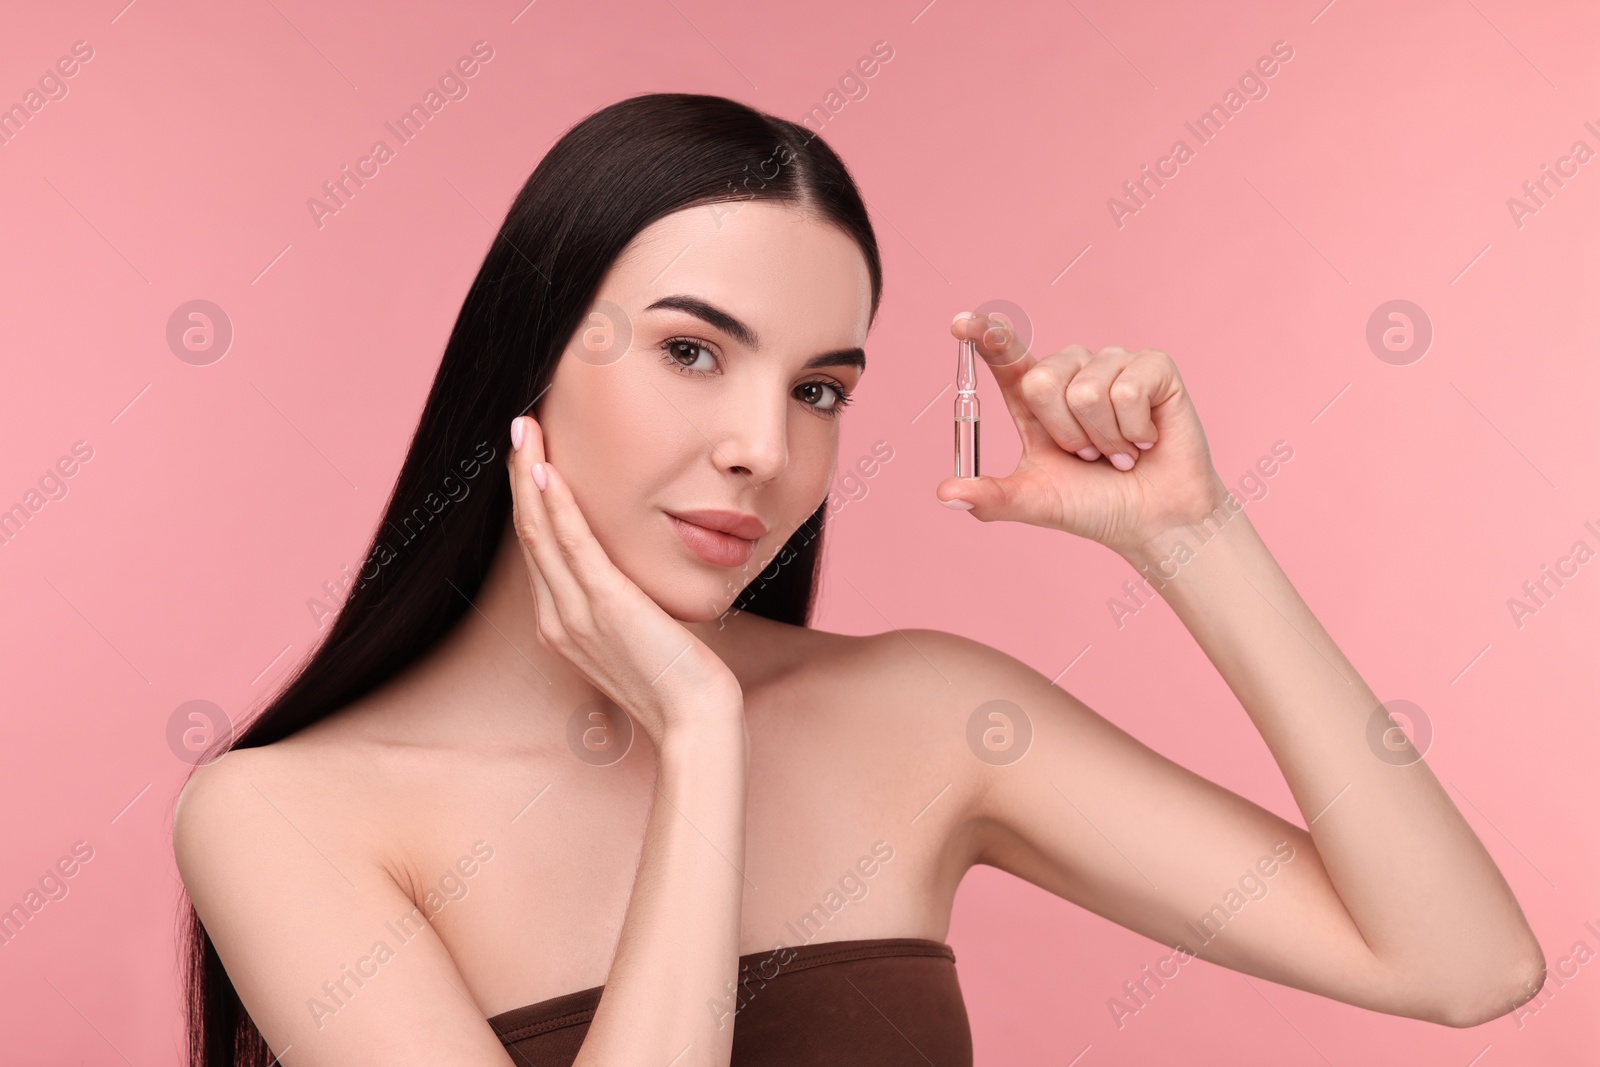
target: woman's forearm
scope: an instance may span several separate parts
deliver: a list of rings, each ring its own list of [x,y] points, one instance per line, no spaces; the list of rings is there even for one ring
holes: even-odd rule
[[[1122,554],[1166,599],[1241,702],[1282,770],[1331,881],[1374,955],[1400,976],[1411,976],[1433,988],[1460,990],[1460,1002],[1471,1003],[1514,978],[1540,984],[1543,956],[1505,879],[1428,766],[1408,744],[1399,758],[1383,759],[1370,740],[1381,703],[1308,608],[1244,514],[1223,504],[1207,524],[1179,528]]]
[[[655,794],[628,908],[605,989],[574,1067],[623,1064],[728,1065],[732,1049],[733,1021],[731,992],[737,977],[748,772],[748,738],[741,711],[666,737],[658,753]]]

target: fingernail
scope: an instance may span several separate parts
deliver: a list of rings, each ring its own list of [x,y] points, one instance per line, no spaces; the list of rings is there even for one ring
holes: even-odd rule
[[[538,488],[541,492],[545,491],[547,487],[547,477],[543,463],[535,463],[531,469],[532,478]]]
[[[1131,469],[1134,465],[1134,460],[1130,455],[1123,453],[1112,454],[1110,460],[1113,466],[1120,470],[1126,471]]]
[[[962,312],[957,314],[952,321],[952,325],[967,317],[973,317],[975,313],[967,311],[969,312]]]
[[[974,505],[970,502],[963,500],[956,499],[954,500],[944,500],[940,502],[946,507],[959,510],[968,510],[972,509]]]
[[[1142,450],[1146,450],[1153,447],[1153,442],[1134,442],[1135,445]]]
[[[1087,461],[1094,461],[1101,457],[1101,453],[1092,445],[1079,450],[1075,453],[1081,458]]]
[[[524,430],[521,416],[513,419],[511,423],[510,432],[511,441],[514,451],[520,451],[524,438]]]

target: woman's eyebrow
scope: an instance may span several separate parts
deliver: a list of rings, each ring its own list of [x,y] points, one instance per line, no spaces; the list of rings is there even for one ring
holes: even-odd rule
[[[864,372],[866,359],[863,349],[858,347],[844,349],[815,356],[807,360],[802,369],[811,369],[830,366],[853,366]]]
[[[684,294],[676,294],[657,299],[643,310],[672,309],[693,315],[731,337],[753,351],[760,350],[760,341],[754,330],[730,313],[699,298]],[[864,372],[866,359],[864,349],[854,347],[826,353],[809,358],[802,369],[812,369],[829,366],[854,366]]]
[[[701,299],[687,295],[677,294],[664,297],[650,304],[645,310],[668,309],[678,310],[699,318],[753,350],[758,350],[760,346],[759,338],[751,328],[729,313]]]

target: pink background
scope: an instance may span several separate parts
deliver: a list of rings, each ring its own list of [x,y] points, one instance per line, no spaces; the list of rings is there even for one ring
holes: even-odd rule
[[[961,887],[951,933],[982,1064],[1277,1063],[1568,1064],[1600,1055],[1600,963],[1562,962],[1600,926],[1595,705],[1600,563],[1589,563],[1519,629],[1505,603],[1600,521],[1594,398],[1600,159],[1589,163],[1519,228],[1505,202],[1600,124],[1599,8],[1582,3],[1137,4],[842,3],[778,7],[686,0],[612,8],[558,3],[327,5],[298,0],[245,4],[31,4],[0,36],[0,105],[18,100],[77,40],[95,55],[1,152],[5,388],[0,391],[0,507],[10,508],[80,439],[94,454],[0,553],[0,643],[5,659],[0,905],[15,902],[79,839],[95,856],[0,955],[0,1025],[7,1063],[175,1063],[180,1040],[169,813],[187,769],[165,742],[173,709],[199,698],[251,713],[320,635],[305,603],[358,559],[391,485],[461,298],[510,199],[553,140],[590,110],[641,90],[718,92],[797,121],[882,39],[894,55],[821,130],[862,183],[882,243],[887,284],[864,389],[845,423],[840,468],[885,439],[895,455],[834,518],[819,626],[853,634],[926,626],[968,634],[1020,657],[1060,683],[1161,752],[1301,824],[1285,783],[1237,702],[1164,603],[1115,626],[1106,604],[1133,571],[1102,547],[1036,528],[984,524],[936,505],[932,488],[949,470],[950,316],[1000,298],[1027,310],[1041,355],[1072,341],[1169,350],[1195,396],[1220,474],[1231,484],[1280,439],[1295,452],[1247,509],[1291,578],[1381,698],[1414,701],[1435,731],[1428,760],[1515,888],[1553,971],[1538,1009],[1464,1031],[1384,1016],[1196,962],[1119,1030],[1106,1001],[1167,949],[994,869],[976,868]],[[495,49],[469,88],[319,231],[305,204],[480,39]],[[1119,229],[1106,202],[1157,158],[1277,40],[1295,51],[1252,102]],[[231,350],[209,367],[180,362],[164,339],[172,310],[197,297],[219,303],[236,328]],[[1372,310],[1397,297],[1420,304],[1435,332],[1424,358],[1402,367],[1379,360],[1364,339]],[[1016,438],[986,377],[987,469],[1010,469]]]

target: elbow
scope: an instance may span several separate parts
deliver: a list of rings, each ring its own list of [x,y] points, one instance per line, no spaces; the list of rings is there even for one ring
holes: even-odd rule
[[[1515,1011],[1538,995],[1546,980],[1546,961],[1536,941],[1527,952],[1513,964],[1497,969],[1501,979],[1488,988],[1480,987],[1475,993],[1469,994],[1460,991],[1432,1015],[1431,1021],[1454,1028],[1472,1028]]]

